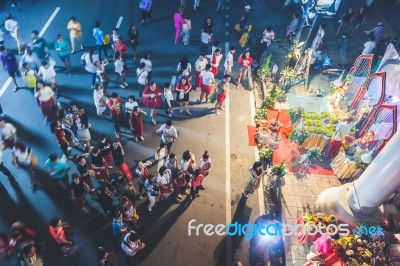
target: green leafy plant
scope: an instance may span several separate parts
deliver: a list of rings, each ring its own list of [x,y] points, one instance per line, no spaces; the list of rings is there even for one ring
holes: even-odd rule
[[[317,162],[322,161],[322,154],[321,150],[320,150],[316,148],[312,148],[308,150],[307,154],[308,158],[311,162],[312,163],[313,163]]]
[[[262,147],[259,152],[260,158],[262,158],[268,160],[272,158],[273,152],[274,151],[273,148],[268,145],[266,145]]]
[[[271,71],[270,63],[272,55],[271,54],[269,55],[265,58],[264,62],[260,68],[260,73],[263,75],[270,73]]]
[[[281,164],[277,165],[271,167],[270,174],[278,179],[283,179],[286,174],[287,174],[286,170],[286,166],[285,164],[286,160],[283,160]]]
[[[267,120],[268,118],[268,110],[266,108],[262,108],[257,110],[255,115],[255,119],[262,120]]]
[[[274,107],[276,102],[278,101],[278,99],[282,97],[285,93],[285,91],[278,91],[276,85],[273,85],[273,87],[269,94],[270,95],[265,96],[264,101],[264,105],[265,103],[266,108],[270,109]]]
[[[302,117],[302,115],[304,112],[304,108],[299,106],[300,107],[290,108],[288,111],[289,114],[292,122],[293,123],[295,122]]]

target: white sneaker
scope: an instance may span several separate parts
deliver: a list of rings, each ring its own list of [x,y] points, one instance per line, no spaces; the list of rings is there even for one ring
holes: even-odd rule
[[[122,84],[121,84],[119,85],[118,86],[118,87],[123,88],[124,88],[126,87]]]
[[[129,86],[127,82],[123,82],[122,84],[126,87]]]

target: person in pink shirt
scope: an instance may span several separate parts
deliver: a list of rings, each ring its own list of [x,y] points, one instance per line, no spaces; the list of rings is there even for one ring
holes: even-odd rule
[[[182,29],[185,22],[183,15],[183,10],[184,9],[180,8],[179,9],[174,15],[174,26],[176,31],[175,38],[175,44],[177,44],[178,43],[181,36]]]
[[[201,173],[200,169],[195,169],[197,170],[194,170],[192,177],[191,197],[191,199],[193,199],[200,196],[198,193],[199,193],[199,191],[202,187],[202,182],[204,178],[204,177]]]

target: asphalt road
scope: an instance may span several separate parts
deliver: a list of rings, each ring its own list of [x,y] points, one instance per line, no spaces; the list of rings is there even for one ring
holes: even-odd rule
[[[166,201],[152,217],[146,213],[147,201],[137,202],[141,223],[142,241],[146,243],[146,248],[138,254],[137,262],[141,265],[164,265],[168,263],[176,265],[224,265],[234,257],[242,261],[247,259],[234,256],[242,239],[234,239],[226,250],[226,239],[222,236],[188,236],[188,221],[196,219],[195,224],[228,224],[235,214],[249,221],[254,220],[259,214],[260,201],[257,193],[237,209],[243,187],[247,179],[247,170],[254,160],[254,148],[248,146],[247,125],[251,125],[250,92],[232,89],[229,106],[229,118],[226,110],[220,117],[210,113],[213,107],[209,104],[195,105],[198,93],[191,93],[192,117],[175,113],[174,120],[179,136],[172,149],[180,158],[184,150],[190,149],[199,160],[204,150],[208,150],[213,161],[212,174],[205,180],[206,190],[200,192],[201,197],[192,202],[188,201],[180,205]],[[10,184],[4,176],[0,176],[0,231],[8,232],[11,224],[16,220],[21,220],[38,232],[40,238],[47,243],[46,261],[51,265],[96,265],[95,252],[97,246],[103,246],[116,252],[120,265],[125,265],[125,259],[119,250],[112,235],[111,224],[103,214],[98,204],[88,199],[91,206],[89,214],[84,215],[79,212],[64,188],[52,183],[44,173],[40,176],[40,187],[34,191],[29,188],[29,175],[27,171],[14,168],[11,163],[11,151],[4,151],[4,163],[16,177],[18,184]],[[215,14],[215,1],[204,1],[196,13],[189,6],[193,27],[190,46],[173,45],[174,32],[172,15],[180,3],[172,4],[155,0],[151,24],[139,27],[140,37],[138,51],[140,56],[147,52],[151,53],[154,68],[153,75],[155,81],[160,84],[170,81],[181,56],[187,53],[193,66],[198,54],[201,22],[209,15],[215,17],[215,35],[220,41],[225,54],[225,45],[235,44],[237,35],[231,30],[243,11],[240,3],[225,4],[230,10]],[[31,30],[41,29],[57,7],[61,8],[49,25],[43,36],[49,43],[53,43],[58,33],[68,38],[66,25],[73,14],[83,26],[85,46],[95,45],[91,32],[94,21],[102,20],[104,30],[109,34],[122,16],[120,34],[125,37],[129,23],[140,23],[140,14],[135,1],[40,1],[32,6],[30,0],[25,0],[16,8],[6,7],[0,11],[0,17],[5,17],[11,10],[19,22],[24,43],[29,43]],[[6,118],[17,127],[19,138],[33,148],[42,168],[47,156],[53,152],[62,155],[48,125],[43,125],[43,118],[31,91],[24,89],[14,93],[9,85],[0,99]],[[80,106],[84,106],[93,127],[91,131],[93,143],[97,143],[96,136],[102,133],[112,137],[113,127],[110,118],[101,120],[96,117],[89,77],[80,64],[80,52],[72,56],[73,76],[67,76],[61,68],[57,68],[57,82],[60,89],[60,101],[63,106],[73,100]],[[76,228],[75,239],[82,249],[78,255],[65,259],[47,232],[48,221],[55,215],[73,224]],[[155,127],[150,124],[150,117],[145,117],[145,142],[135,143],[129,140],[129,134],[122,135],[122,142],[126,151],[128,165],[133,166],[134,160],[150,158],[159,142],[159,136],[155,134]],[[137,95],[135,68],[139,64],[128,58],[128,89],[116,88],[115,78],[112,74],[108,93],[117,92],[125,99],[131,94]],[[167,119],[161,111],[157,119],[160,124]],[[15,43],[7,36],[6,45],[13,49]],[[6,81],[7,76],[1,72],[0,85]],[[3,262],[0,265],[13,265],[13,261]],[[111,63],[108,68],[109,74],[113,73],[113,67]],[[57,58],[57,66],[61,66],[61,61]],[[71,174],[76,170],[72,164]],[[155,166],[150,171],[157,171]],[[240,255],[246,257],[246,252]]]

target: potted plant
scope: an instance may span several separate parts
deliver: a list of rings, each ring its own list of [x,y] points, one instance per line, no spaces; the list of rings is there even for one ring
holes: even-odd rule
[[[274,108],[275,104],[278,100],[278,99],[282,98],[285,93],[285,91],[278,91],[275,84],[273,87],[269,94],[270,95],[265,96],[264,101],[264,105],[265,103],[266,108],[270,109]]]
[[[304,113],[304,108],[299,106],[300,107],[291,108],[288,110],[291,120],[292,123],[294,123],[301,118],[303,113]]]
[[[287,174],[286,169],[285,160],[283,160],[281,164],[273,166],[270,169],[270,173],[271,177],[275,180],[275,184],[278,186],[280,186],[284,184],[284,176]]]
[[[322,154],[320,150],[316,148],[312,148],[308,150],[307,155],[308,159],[310,160],[311,164],[315,164],[317,162],[322,161]]]
[[[274,120],[270,122],[270,130],[273,132],[278,132],[279,129],[282,125],[280,121],[278,120]]]
[[[266,145],[262,147],[259,152],[259,155],[262,161],[263,160],[266,164],[270,164],[272,160],[273,152],[274,151],[272,147],[268,145]]]
[[[256,111],[255,118],[257,120],[267,120],[268,118],[268,112],[267,108],[261,108]]]

